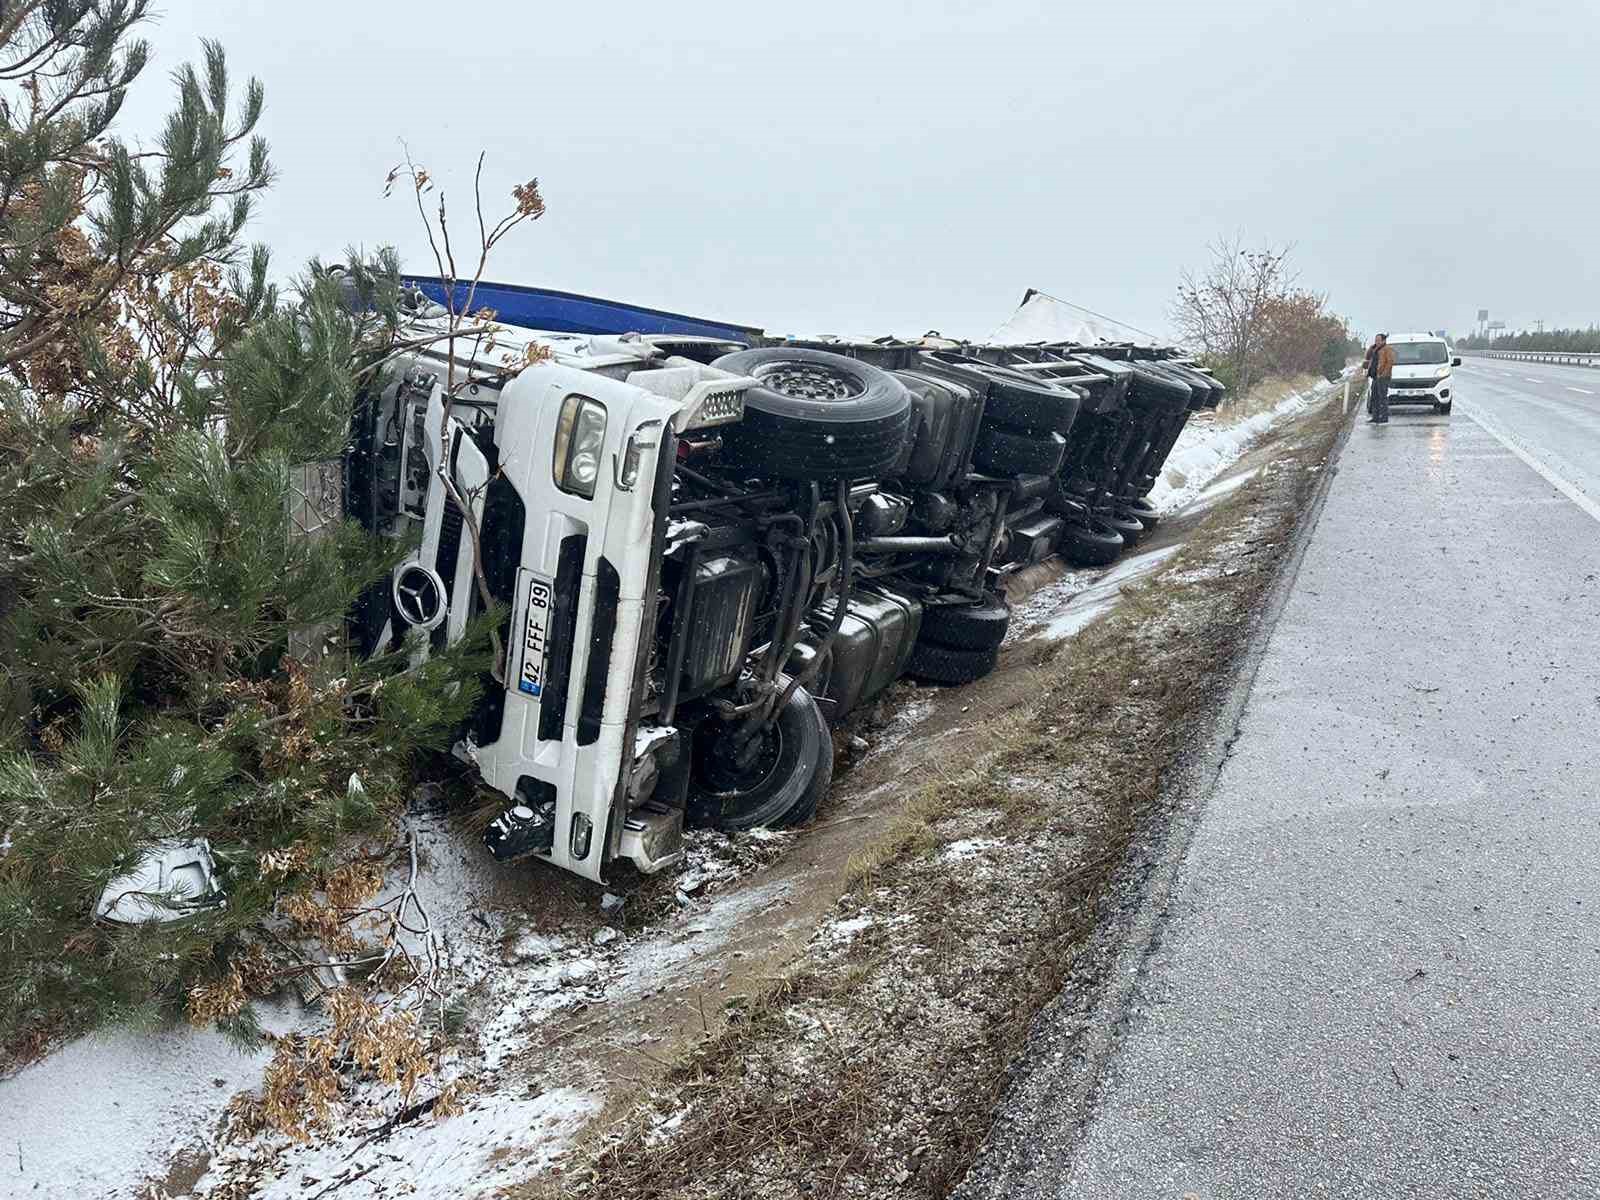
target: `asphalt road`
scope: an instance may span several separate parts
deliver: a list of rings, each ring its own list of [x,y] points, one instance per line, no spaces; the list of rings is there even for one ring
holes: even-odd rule
[[[1552,470],[1593,501],[1600,505],[1600,369],[1483,359],[1468,357],[1457,371],[1459,407]]]
[[[1019,1165],[964,1196],[1261,1200],[1280,1197],[1593,1197],[1600,1194],[1600,504],[1600,370],[1463,367],[1453,417],[1400,408],[1388,426],[1356,425],[1278,620],[1271,629],[1230,751],[1199,816],[1147,953],[1134,961],[1132,1003],[1097,1017],[1112,1044],[1089,1112],[1047,1103],[1003,1112],[994,1136],[1028,1148]],[[1044,1028],[1023,1073],[1067,1073],[1084,1031]]]

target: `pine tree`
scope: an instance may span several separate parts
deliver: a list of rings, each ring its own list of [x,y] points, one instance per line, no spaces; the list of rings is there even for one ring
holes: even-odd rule
[[[272,179],[266,145],[255,133],[264,93],[254,79],[235,98],[221,47],[207,43],[202,65],[176,72],[177,104],[152,146],[118,140],[111,127],[149,52],[132,34],[147,14],[146,0],[41,0],[0,4],[0,666],[0,1061],[83,1027],[182,1012],[250,1037],[249,998],[299,967],[276,950],[295,934],[320,935],[347,951],[354,938],[337,914],[372,894],[393,847],[383,839],[420,751],[445,748],[477,698],[484,643],[476,635],[414,672],[395,659],[352,663],[335,635],[309,665],[289,654],[292,640],[310,630],[336,630],[354,598],[387,571],[399,549],[339,522],[318,538],[294,537],[288,502],[297,469],[341,453],[359,386],[382,381],[377,364],[397,333],[397,264],[391,253],[354,265],[341,280],[314,269],[282,296],[271,284],[266,250],[241,244],[253,197]],[[175,922],[117,925],[94,919],[100,891],[163,841],[200,838],[212,844],[228,904]]]

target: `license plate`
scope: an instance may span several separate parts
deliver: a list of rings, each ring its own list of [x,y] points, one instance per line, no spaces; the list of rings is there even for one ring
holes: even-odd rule
[[[547,634],[552,598],[552,583],[549,578],[525,571],[525,599],[526,611],[522,629],[521,658],[518,674],[518,690],[524,694],[535,697],[540,696],[545,676],[545,658],[548,647]]]

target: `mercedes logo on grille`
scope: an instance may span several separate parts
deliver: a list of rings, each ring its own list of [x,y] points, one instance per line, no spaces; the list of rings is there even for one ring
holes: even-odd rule
[[[442,579],[435,571],[419,563],[412,562],[403,565],[395,571],[392,588],[392,597],[395,610],[407,624],[432,631],[445,617],[445,589]]]

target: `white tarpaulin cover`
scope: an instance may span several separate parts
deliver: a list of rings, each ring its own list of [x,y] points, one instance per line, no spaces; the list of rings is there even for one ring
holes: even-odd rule
[[[1020,306],[987,340],[990,345],[1020,345],[1044,342],[1069,342],[1086,345],[1105,343],[1133,343],[1143,345],[1167,345],[1167,339],[1119,322],[1030,288]]]

